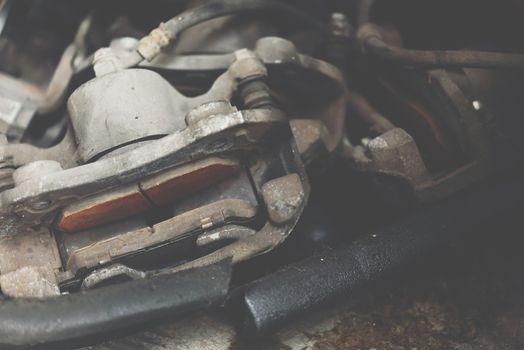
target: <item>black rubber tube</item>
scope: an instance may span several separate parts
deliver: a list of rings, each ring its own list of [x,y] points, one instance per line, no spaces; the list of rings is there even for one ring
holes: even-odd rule
[[[216,18],[237,13],[254,11],[259,10],[273,10],[284,14],[305,22],[321,30],[327,30],[327,26],[323,23],[299,9],[281,2],[268,0],[221,0],[219,1],[213,1],[197,7],[189,9],[179,15],[174,17],[165,23],[166,29],[168,30],[170,38],[174,38],[183,31],[197,24]]]
[[[296,20],[302,21],[321,31],[328,33],[328,28],[326,24],[296,7],[291,6],[283,2],[268,0],[221,0],[209,2],[197,7],[191,8],[163,23],[157,29],[163,33],[161,42],[157,41],[156,35],[150,35],[141,39],[141,42],[145,42],[148,49],[144,52],[140,50],[140,43],[138,49],[131,54],[124,57],[122,63],[124,67],[129,68],[137,65],[145,59],[152,60],[156,55],[160,46],[164,47],[178,36],[185,30],[196,25],[206,21],[225,16],[239,13],[266,10],[270,10],[284,14]]]
[[[0,303],[0,347],[9,346],[19,346],[59,344],[101,334],[106,334],[130,327],[147,323],[159,318],[177,315],[211,306],[223,301],[229,289],[231,270],[231,260],[226,260],[216,264],[202,268],[125,283],[44,300],[7,300]]]
[[[300,262],[286,267],[255,282],[245,289],[241,300],[244,310],[246,327],[248,334],[256,333],[262,335],[284,324],[308,311],[322,307],[342,298],[347,300],[357,291],[387,274],[397,270],[416,257],[420,257],[426,252],[443,247],[452,240],[481,225],[490,222],[496,222],[509,211],[524,207],[524,187],[520,176],[512,179],[503,181],[457,196],[416,213],[361,240],[336,249],[323,252]]]

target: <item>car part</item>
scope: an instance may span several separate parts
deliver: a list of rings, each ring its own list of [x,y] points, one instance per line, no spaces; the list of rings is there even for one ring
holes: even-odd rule
[[[229,260],[215,265],[173,275],[165,275],[147,280],[134,281],[97,290],[65,296],[44,301],[26,300],[19,303],[4,300],[1,309],[4,314],[0,337],[3,345],[52,344],[72,340],[79,340],[94,334],[106,333],[137,324],[142,324],[163,315],[193,311],[219,303],[225,298],[228,290],[231,265]],[[171,291],[175,288],[181,292],[174,298]],[[134,307],[130,308],[131,303]]]
[[[86,295],[106,295],[104,291],[121,290],[124,283],[141,288],[152,281],[193,275],[205,279],[210,265],[218,269],[225,260],[233,265],[233,279],[221,278],[216,301],[224,301],[223,282],[236,292],[257,277],[264,290],[281,292],[279,278],[292,269],[264,278],[271,268],[254,267],[245,278],[238,277],[245,266],[286,251],[277,266],[310,256],[312,242],[300,244],[302,226],[293,232],[315,186],[330,179],[328,173],[340,171],[346,180],[340,185],[339,210],[346,211],[348,232],[342,240],[351,246],[360,232],[368,232],[410,213],[422,227],[420,206],[433,205],[446,213],[440,220],[458,223],[454,200],[479,183],[514,172],[521,159],[521,124],[522,50],[512,31],[503,27],[491,28],[488,36],[473,31],[459,41],[448,34],[457,30],[458,24],[427,37],[420,21],[410,21],[410,12],[383,1],[337,2],[236,0],[132,3],[117,0],[110,6],[99,1],[78,3],[5,0],[0,8],[0,132],[0,287],[6,310],[17,310],[12,299],[41,299],[47,314],[67,300],[83,305]],[[299,298],[278,304],[258,290],[245,297],[252,302],[255,328],[266,329],[307,307]],[[376,252],[372,243],[365,253],[351,249],[340,252],[358,277],[337,281],[346,290],[377,271],[359,271],[358,262],[380,253],[386,271],[398,262],[387,255],[398,249]],[[432,231],[423,227],[416,234],[421,249],[437,248]],[[28,343],[68,340],[67,336],[45,338],[33,322]],[[489,19],[494,8],[511,17],[514,4],[493,4],[479,12]],[[388,247],[403,247],[413,232],[400,232],[388,242]],[[435,10],[460,14],[468,4],[436,4]],[[331,298],[319,287],[303,298],[318,301]],[[71,337],[96,333],[102,328],[95,323]],[[5,333],[5,343],[23,344],[23,340]],[[330,269],[316,274],[327,278],[338,267],[326,264]],[[144,314],[153,315],[155,306],[144,302]],[[411,0],[403,0],[409,9],[419,6]],[[421,18],[439,17],[420,12]],[[200,298],[186,302],[199,306]],[[99,308],[88,313],[95,319]],[[72,328],[76,318],[68,313]],[[379,230],[388,233],[393,225]],[[254,304],[264,304],[258,312]]]
[[[190,253],[195,257],[195,240],[203,246],[204,237],[212,237],[218,249],[179,266],[175,270],[208,264],[230,257],[236,263],[270,250],[284,240],[294,226],[306,202],[309,190],[302,164],[284,111],[277,107],[272,94],[280,90],[287,103],[296,104],[278,78],[285,70],[303,71],[306,78],[327,85],[326,98],[316,105],[320,111],[338,99],[345,89],[343,79],[337,69],[329,64],[298,53],[291,41],[274,37],[258,39],[253,50],[241,49],[222,55],[213,69],[222,71],[205,93],[189,96],[182,94],[159,74],[147,69],[126,68],[128,58],[133,52],[110,47],[97,50],[93,57],[94,78],[76,88],[68,99],[69,126],[62,140],[52,148],[40,148],[26,144],[5,143],[2,150],[6,173],[6,184],[1,195],[2,235],[1,283],[4,294],[14,297],[45,297],[91,285],[84,281],[103,275],[99,269],[120,262],[143,268],[148,265],[134,264],[132,260],[180,245],[187,247],[179,259]],[[333,152],[342,136],[343,114],[339,113],[326,133],[326,148]],[[187,26],[231,12],[226,9],[189,22]],[[292,128],[298,133],[303,127],[322,127],[305,122]],[[210,4],[197,9],[195,13],[217,7]],[[245,3],[230,4],[244,11]],[[256,7],[272,6],[254,1]],[[303,146],[302,153],[309,151],[310,146]],[[169,64],[163,69],[178,70]],[[284,7],[299,14],[297,9]]]
[[[522,206],[522,187],[517,177],[509,177],[500,182],[490,184],[423,209],[391,225],[373,232],[358,240],[340,247],[321,251],[306,259],[287,266],[271,274],[253,282],[238,292],[240,301],[234,301],[243,305],[244,326],[247,332],[261,336],[291,321],[310,310],[328,306],[341,300],[354,296],[365,287],[422,258],[428,252],[438,250],[447,245],[455,244],[481,225],[502,220],[507,213]]]

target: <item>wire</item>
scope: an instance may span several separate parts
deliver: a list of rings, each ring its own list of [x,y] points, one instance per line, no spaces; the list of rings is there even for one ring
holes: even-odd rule
[[[275,10],[302,21],[322,31],[327,31],[327,25],[299,9],[281,2],[266,0],[222,0],[220,1],[213,1],[197,7],[191,8],[167,21],[166,23],[162,23],[147,36],[141,39],[137,49],[138,55],[132,55],[127,63],[126,61],[126,67],[137,64],[144,59],[150,61],[159,53],[161,49],[167,45],[185,30],[200,23],[213,19],[242,12],[250,12],[258,10]]]
[[[171,39],[183,31],[195,25],[215,18],[242,12],[261,10],[276,10],[301,20],[319,29],[326,30],[326,25],[320,21],[304,12],[294,7],[278,1],[258,0],[222,0],[220,1],[213,1],[198,7],[192,8],[166,22],[166,28],[169,32]]]

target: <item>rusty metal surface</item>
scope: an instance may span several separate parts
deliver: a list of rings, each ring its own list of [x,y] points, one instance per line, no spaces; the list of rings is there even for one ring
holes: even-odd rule
[[[309,183],[305,177],[304,170],[299,164],[300,168],[297,173],[291,173],[268,181],[263,185],[261,190],[262,196],[266,199],[271,197],[271,201],[264,203],[268,212],[273,212],[274,215],[269,214],[269,218],[261,229],[255,234],[216,250],[209,254],[169,270],[173,272],[204,266],[210,265],[225,259],[231,259],[234,264],[240,263],[257,256],[271,251],[286,240],[297,223],[303,211],[309,196]],[[281,215],[274,212],[276,206],[284,210],[284,214]],[[298,157],[298,154],[293,154],[293,157]]]
[[[345,136],[349,149],[351,141],[345,130],[346,104],[351,102],[368,126],[357,152],[346,152],[360,171],[406,179],[420,201],[441,199],[489,174],[491,149],[477,109],[460,85],[441,71],[427,75],[456,112],[450,118],[464,152],[464,163],[446,172],[432,172],[417,136],[397,128],[361,96],[347,96],[343,73],[329,63],[299,53],[294,42],[276,36],[253,40],[254,49],[237,48],[233,53],[210,55],[173,55],[167,51],[159,60],[143,64],[141,69],[125,69],[142,60],[131,46],[118,52],[115,45],[95,52],[93,66],[96,77],[76,89],[69,101],[70,127],[61,144],[46,150],[27,145],[0,144],[0,238],[0,282],[4,295],[16,297],[58,295],[60,282],[64,293],[74,292],[88,273],[86,288],[116,277],[142,278],[147,272],[116,265],[145,252],[156,263],[155,251],[176,246],[185,252],[172,255],[159,274],[206,266],[224,259],[236,264],[269,252],[282,243],[293,230],[308,200],[309,186],[302,163],[336,152]],[[125,339],[109,346],[217,349],[254,348],[317,349],[421,347],[422,338],[411,341],[411,334],[425,336],[431,348],[453,348],[457,338],[446,339],[449,321],[433,304],[427,308],[403,302],[401,288],[389,289],[403,309],[391,311],[384,289],[366,297],[358,305],[340,306],[335,313],[324,309],[317,322],[297,322],[264,343],[241,338],[231,323],[214,315],[203,315],[182,326],[179,321],[169,328],[167,341],[153,335],[147,345]],[[37,88],[39,96],[31,111],[50,112],[59,106],[77,67],[86,68],[82,40],[89,28],[89,16],[74,41],[64,52],[47,91]],[[139,54],[150,61],[171,39],[167,26],[162,24],[137,45]],[[214,69],[207,87],[204,83],[193,96],[179,91],[177,74],[196,77]],[[218,182],[243,170],[249,183],[234,196],[224,195]],[[9,124],[18,118],[24,107],[10,96],[3,97],[0,118]],[[349,18],[340,13],[331,15],[333,36],[353,40]],[[59,212],[58,228],[62,231],[79,231],[80,237],[68,237],[61,232],[29,231],[35,228],[52,228]],[[203,165],[197,161],[212,156],[230,156],[240,160]],[[421,316],[428,318],[424,330],[409,323],[412,318],[425,325]],[[143,68],[156,68],[169,71],[165,76]],[[218,330],[210,337],[201,334],[201,330]],[[371,328],[359,326],[372,318]],[[188,200],[187,196],[194,191],[203,191]],[[187,19],[183,16],[172,19],[177,23]],[[24,94],[32,94],[29,82]],[[430,122],[439,117],[427,114]],[[207,185],[218,185],[212,191]],[[174,199],[184,199],[173,205]]]
[[[328,151],[329,137],[328,131],[322,121],[313,119],[294,119],[290,121],[290,126],[294,136],[298,151],[300,154],[305,164],[308,164],[322,156],[327,154]]]
[[[226,150],[231,151],[235,149],[234,141],[228,139],[218,143],[216,139],[226,131],[243,126],[247,127],[256,125],[261,128],[269,128],[276,125],[286,128],[281,112],[263,109],[233,113],[227,116],[216,116],[208,118],[205,123],[199,122],[179,132],[124,154],[60,172],[38,177],[9,190],[3,192],[0,196],[3,203],[2,210],[5,214],[13,210],[14,202],[18,203],[20,210],[23,203],[38,201],[38,197],[44,197],[50,201],[49,208],[32,213],[37,215],[29,219],[31,208],[27,214],[27,220],[36,221],[41,217],[59,206],[71,203],[76,199],[118,186],[125,182],[131,182],[142,177],[144,173],[152,174],[165,169],[170,165],[180,165],[188,160],[192,156],[196,158],[198,154],[207,153],[213,153]],[[247,146],[240,141],[249,137],[248,143],[255,141],[249,134],[236,135],[237,143],[243,148]],[[208,140],[200,143],[198,147],[194,147],[195,141],[200,139]],[[151,159],[150,154],[157,155],[156,159]],[[177,160],[173,159],[180,157],[184,158]],[[263,133],[260,137],[268,136]]]
[[[284,224],[296,217],[297,213],[305,204],[305,196],[304,189],[298,174],[291,174],[284,177],[273,180],[266,183],[262,186],[262,195],[264,199],[268,213],[269,220],[276,224]]]
[[[188,236],[195,236],[203,232],[203,226],[207,230],[220,229],[223,224],[234,222],[243,223],[250,220],[258,211],[259,203],[254,192],[246,171],[242,171],[238,174],[215,185],[180,199],[170,206],[164,207],[172,213],[172,219],[163,218],[157,223],[148,222],[145,215],[101,227],[84,230],[73,234],[56,232],[56,237],[66,262],[78,252],[84,251],[86,255],[97,252],[101,249],[115,253],[122,249],[121,245],[125,245],[133,239],[143,250],[153,242],[161,243],[161,239],[169,237],[176,240]],[[195,223],[189,227],[190,231],[183,235],[185,226],[180,223],[188,221]],[[171,223],[175,225],[173,229],[168,228]],[[71,276],[66,275],[62,277],[66,279]],[[96,242],[101,242],[97,249]],[[155,227],[163,229],[158,232]],[[165,234],[158,234],[165,231]],[[135,253],[140,254],[141,250]]]
[[[37,298],[39,299],[59,296],[60,292],[56,278],[55,273],[52,268],[47,267],[29,266],[25,266],[15,271],[0,275],[0,286],[4,295],[13,298]]]
[[[300,54],[295,46],[291,41],[277,37],[264,37],[259,39],[255,42],[253,51],[259,56],[264,64],[270,66],[276,66],[285,64],[289,64],[298,68],[315,71],[332,80],[333,84],[337,85],[341,92],[345,90],[345,86],[344,79],[338,69],[332,65],[324,61],[319,60],[307,55]],[[226,54],[194,55],[178,55],[167,52],[162,52],[151,62],[143,61],[139,66],[175,70],[225,70],[235,59],[234,54],[230,53]]]
[[[60,293],[55,275],[62,265],[56,242],[51,233],[47,230],[35,231],[31,230],[23,234],[12,237],[6,237],[0,240],[0,267],[0,288],[5,295],[17,298],[26,298],[30,297],[39,298],[59,295]]]
[[[175,98],[179,102],[172,106],[172,102],[163,103],[164,108],[158,111],[158,100],[152,99],[156,115],[176,115],[179,121],[176,128],[170,127],[152,134],[162,134],[173,133],[161,139],[150,142],[126,153],[117,155],[51,175],[48,184],[44,185],[44,176],[33,180],[35,187],[30,186],[31,180],[24,183],[25,191],[18,186],[2,193],[3,211],[8,213],[15,201],[20,204],[22,194],[17,192],[33,192],[29,196],[50,196],[42,192],[64,191],[69,187],[74,193],[59,195],[58,204],[52,199],[46,198],[50,203],[46,209],[27,220],[38,221],[37,217],[71,201],[97,192],[93,191],[98,183],[100,190],[106,190],[118,184],[127,183],[141,177],[146,173],[152,174],[164,169],[169,165],[181,165],[179,161],[165,159],[165,152],[159,149],[166,147],[185,158],[198,159],[204,155],[245,148],[250,144],[255,145],[271,126],[284,123],[282,112],[274,109],[253,109],[221,115],[214,115],[185,127],[184,117],[192,109],[204,103],[217,100],[230,100],[239,83],[246,78],[267,75],[266,67],[254,53],[247,50],[239,50],[234,53],[236,59],[224,73],[218,77],[211,88],[204,94],[194,97],[185,97],[156,73],[139,70],[120,71],[93,79],[75,91],[69,101],[70,114],[76,140],[78,144],[77,152],[84,163],[96,155],[104,155],[115,147],[126,145],[132,140],[153,135],[141,133],[148,131],[141,123],[137,125],[141,130],[129,129],[129,113],[136,113],[134,105],[134,86],[128,87],[128,101],[114,106],[115,94],[121,93],[121,88],[112,85],[112,95],[107,93],[107,84],[123,77],[126,85],[132,84],[137,75],[149,82],[140,88],[153,91],[159,89],[165,95]],[[9,159],[16,153],[21,151],[15,147],[3,149],[2,159]],[[246,129],[244,133],[227,136],[223,134],[242,127]],[[206,145],[206,139],[221,137],[226,140],[212,140],[210,145]],[[107,144],[114,136],[115,131],[119,136],[114,144]],[[84,124],[86,115],[91,116],[88,129]],[[107,115],[111,115],[110,127],[108,131]],[[86,187],[87,193],[79,189],[76,185]],[[255,114],[262,114],[263,123],[259,118]],[[133,121],[139,120],[141,116],[134,116]],[[80,181],[77,185],[67,183]],[[143,159],[134,159],[133,154]],[[155,158],[151,159],[150,154],[155,154]],[[70,171],[77,174],[66,174]],[[96,146],[101,142],[102,147]],[[103,97],[103,102],[99,101]]]
[[[70,282],[80,270],[104,266],[116,260],[156,249],[202,233],[214,234],[217,228],[229,224],[245,224],[259,214],[258,232],[242,227],[229,226],[219,233],[218,239],[237,240],[230,245],[189,264],[200,265],[230,256],[238,262],[273,249],[289,235],[306,203],[309,189],[300,158],[293,143],[285,112],[275,107],[272,92],[264,80],[269,74],[266,64],[283,69],[290,65],[325,82],[330,88],[319,108],[326,107],[327,129],[335,128],[335,136],[324,136],[327,150],[333,151],[341,138],[345,107],[343,100],[330,101],[341,95],[345,88],[342,75],[335,67],[327,63],[299,53],[292,42],[278,37],[267,37],[257,41],[253,51],[242,48],[233,52],[222,73],[212,83],[210,88],[198,95],[186,96],[158,73],[142,69],[123,69],[126,58],[108,48],[95,51],[93,63],[96,77],[75,89],[68,102],[70,125],[65,138],[56,146],[45,150],[28,145],[3,145],[0,157],[7,165],[16,169],[13,174],[13,184],[0,195],[1,231],[4,235],[15,234],[35,225],[58,228],[56,235],[64,268],[57,276],[60,282]],[[249,198],[222,198],[183,210],[170,207],[174,200],[213,185],[244,167],[254,169],[252,163],[264,163],[263,168],[251,181],[257,196],[264,199],[269,217],[268,221]],[[58,98],[74,72],[74,65],[83,66],[76,61],[65,71],[56,73],[62,85],[49,88]],[[225,162],[200,167],[198,161],[214,155],[238,157],[234,164]],[[73,46],[68,47],[59,63],[75,58],[75,50],[83,51],[81,39],[76,38]],[[63,232],[76,232],[84,237],[78,239],[64,237]],[[266,154],[278,148],[280,153],[275,160]],[[89,30],[89,17],[78,32]],[[30,247],[23,243],[14,253]],[[260,80],[255,87],[247,88],[255,79]],[[138,215],[126,224],[119,221]]]
[[[14,271],[24,266],[48,266],[53,269],[60,269],[62,266],[56,242],[51,234],[48,230],[36,231],[31,230],[23,233],[25,234],[9,237],[5,237],[0,240],[0,249],[2,252],[0,259],[1,272],[2,274]]]
[[[229,199],[210,204],[161,222],[151,227],[146,227],[124,233],[104,240],[100,240],[72,252],[68,255],[66,267],[76,272],[80,268],[90,268],[105,264],[120,257],[162,244],[166,244],[198,230],[202,228],[209,228],[235,218],[246,220],[253,218],[256,213],[256,208],[241,200]]]

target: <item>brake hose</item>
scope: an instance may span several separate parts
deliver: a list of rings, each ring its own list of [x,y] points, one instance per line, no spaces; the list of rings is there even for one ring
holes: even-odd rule
[[[223,0],[219,1],[213,1],[197,7],[189,9],[179,15],[172,18],[166,22],[162,23],[147,36],[141,39],[135,52],[127,58],[123,65],[127,68],[134,66],[144,60],[151,61],[159,53],[161,49],[167,45],[185,30],[200,23],[216,18],[241,12],[247,12],[259,10],[275,10],[303,21],[322,31],[327,29],[326,25],[320,21],[304,12],[292,6],[280,2],[268,0]]]
[[[419,50],[407,49],[386,43],[383,39],[377,26],[371,24],[367,24],[359,29],[359,39],[365,51],[378,57],[413,67],[434,68],[489,68],[512,69],[524,69],[524,54],[494,52],[476,51],[463,50],[451,51],[441,51]]]

